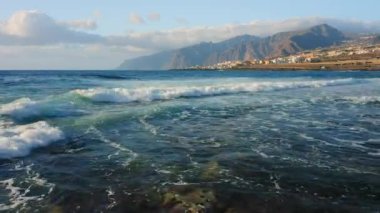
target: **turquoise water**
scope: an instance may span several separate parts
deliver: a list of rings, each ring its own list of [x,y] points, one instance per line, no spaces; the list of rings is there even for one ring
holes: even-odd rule
[[[0,71],[0,211],[113,212],[201,211],[220,212],[272,212],[317,211],[377,212],[380,208],[380,72],[236,72],[169,71],[133,72],[111,71],[22,71]]]

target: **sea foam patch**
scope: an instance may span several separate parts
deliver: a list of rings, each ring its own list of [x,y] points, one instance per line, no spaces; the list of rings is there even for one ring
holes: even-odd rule
[[[314,88],[328,86],[342,85],[355,83],[357,81],[351,78],[347,79],[326,80],[304,81],[277,81],[242,83],[216,84],[212,85],[194,86],[161,87],[154,87],[132,88],[133,89],[125,88],[101,88],[81,89],[73,90],[72,93],[74,93],[97,102],[108,102],[123,103],[145,101],[166,100],[184,97],[197,97],[218,95],[231,94],[246,92],[273,91],[278,90],[298,88]]]
[[[8,158],[19,157],[28,155],[33,148],[41,147],[46,146],[52,142],[62,139],[64,137],[63,133],[59,128],[50,126],[46,121],[40,121],[35,123],[24,125],[8,126],[10,127],[0,128],[0,158]]]
[[[22,161],[16,164],[13,172],[17,171],[21,176],[23,178],[15,178],[15,177],[3,180],[0,180],[0,188],[7,192],[7,195],[4,195],[2,204],[0,202],[0,212],[5,211],[25,212],[28,209],[24,209],[30,203],[36,203],[44,200],[44,198],[52,192],[55,186],[55,184],[49,182],[44,178],[39,173],[32,169],[33,164],[27,165],[25,167]],[[32,192],[31,188],[38,189],[38,192]],[[8,201],[6,201],[6,197],[8,197]],[[23,173],[25,173],[25,177]]]

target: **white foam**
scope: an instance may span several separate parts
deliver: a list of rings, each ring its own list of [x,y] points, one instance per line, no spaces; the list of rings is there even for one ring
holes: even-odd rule
[[[146,121],[147,117],[148,116],[144,116],[140,118],[139,119],[140,123],[143,124],[144,129],[148,130],[150,133],[156,136],[158,133],[158,128],[151,124],[150,124]]]
[[[99,137],[99,139],[107,144],[111,147],[117,150],[116,152],[108,156],[107,158],[111,160],[112,156],[118,156],[120,153],[120,151],[128,154],[130,156],[121,164],[126,167],[129,166],[130,163],[138,157],[138,154],[127,148],[116,142],[112,141],[105,137],[103,133],[95,127],[93,126],[91,126],[86,132],[86,134],[92,133]]]
[[[380,157],[380,150],[375,151],[377,152],[369,152],[368,154],[372,156],[379,157]]]
[[[0,129],[3,129],[13,124],[11,121],[8,121],[0,120]]]
[[[117,205],[118,203],[117,204],[115,197],[114,199],[115,194],[115,190],[114,192],[111,187],[108,187],[108,189],[106,191],[108,199],[110,203],[107,205],[107,209],[111,209]]]
[[[0,109],[0,114],[3,115],[7,115],[18,118],[22,118],[30,116],[37,115],[40,113],[40,109],[39,104],[35,101],[33,101],[29,98],[22,98],[16,100],[12,102],[1,106]]]
[[[78,89],[71,92],[98,102],[107,102],[124,103],[145,101],[166,100],[184,97],[196,97],[231,94],[247,92],[270,91],[297,88],[312,88],[328,86],[351,84],[356,81],[353,79],[338,79],[336,80],[326,80],[304,81],[277,81],[242,83],[215,84],[211,85],[195,86],[150,87],[136,88],[128,89],[130,88],[102,88]]]
[[[0,187],[4,188],[8,193],[8,203],[0,203],[0,211],[8,211],[18,209],[22,211],[24,207],[27,207],[28,203],[41,201],[54,190],[55,184],[49,183],[46,179],[42,178],[40,174],[32,170],[33,164],[25,166],[17,164],[15,170],[20,171],[25,170],[27,177],[22,181],[18,183],[15,178],[12,178],[0,181]],[[38,186],[41,191],[37,194],[30,195],[31,190],[29,189],[34,186]]]
[[[64,95],[57,99],[50,97],[43,100],[35,101],[28,98],[24,98],[18,99],[12,102],[0,106],[0,115],[5,115],[9,116],[14,119],[19,120],[36,117],[42,116],[47,117],[54,117],[70,115],[82,114],[87,113],[83,110],[75,109],[75,103],[71,102]]]
[[[33,148],[45,146],[52,142],[63,138],[63,132],[58,128],[50,126],[46,121],[40,121],[35,123],[25,125],[11,126],[4,128],[0,128],[0,158],[8,158],[19,157],[28,155]]]
[[[25,195],[30,191],[26,190],[23,190],[22,188],[15,186],[15,180],[12,178],[6,180],[0,181],[0,186],[2,186],[9,192],[8,196],[10,197],[10,204],[6,205],[7,204],[0,204],[0,211],[5,211],[13,209],[30,201],[38,199],[38,196],[29,196]]]
[[[355,104],[367,104],[376,103],[380,103],[380,97],[378,96],[351,96],[347,97],[343,97],[343,100],[349,101]]]

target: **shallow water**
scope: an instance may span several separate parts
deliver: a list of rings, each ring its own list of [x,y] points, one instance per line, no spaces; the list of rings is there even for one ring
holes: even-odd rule
[[[0,211],[4,211],[123,212],[147,212],[183,210],[222,212],[226,211],[247,212],[341,211],[356,212],[375,212],[380,210],[380,72],[200,72],[169,71],[165,72],[77,71],[57,71],[31,72],[0,71]]]

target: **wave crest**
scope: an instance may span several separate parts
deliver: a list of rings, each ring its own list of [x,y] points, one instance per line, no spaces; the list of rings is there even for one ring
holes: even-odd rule
[[[39,114],[40,110],[40,108],[37,102],[33,101],[29,98],[22,98],[16,100],[12,102],[1,106],[0,109],[0,114],[5,115],[9,115],[13,117],[20,118],[26,117]]]
[[[13,119],[20,120],[35,118],[44,117],[56,117],[72,115],[81,115],[87,113],[83,110],[79,110],[75,108],[76,106],[71,101],[71,100],[64,96],[62,96],[58,99],[54,99],[48,98],[44,100],[34,101],[29,98],[21,98],[9,103],[0,106],[0,115],[6,115],[12,117]]]
[[[71,92],[84,97],[96,102],[107,102],[124,103],[145,101],[166,100],[184,97],[197,97],[232,94],[248,92],[269,91],[298,88],[314,88],[328,86],[351,84],[357,82],[353,79],[338,79],[336,80],[326,80],[304,81],[282,82],[256,82],[250,83],[222,84],[206,86],[193,86],[171,87],[167,87],[155,88],[151,87],[131,89],[125,88],[102,88],[80,89],[74,90]]]
[[[20,157],[28,155],[32,149],[39,147],[46,146],[52,142],[58,140],[63,139],[63,132],[58,128],[50,126],[46,121],[40,121],[35,123],[25,125],[21,125],[5,127],[0,128],[0,158],[7,158]]]

